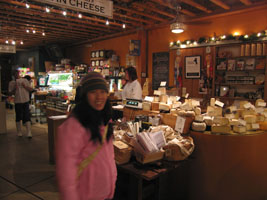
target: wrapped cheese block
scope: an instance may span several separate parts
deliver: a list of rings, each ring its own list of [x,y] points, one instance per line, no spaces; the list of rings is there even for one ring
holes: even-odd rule
[[[252,130],[258,130],[260,127],[258,123],[252,123],[251,126],[252,126]]]
[[[205,122],[207,126],[212,126],[213,121],[213,117],[208,116],[204,116],[204,122]]]
[[[205,131],[206,129],[206,124],[203,122],[193,122],[192,125],[192,130],[197,131]]]
[[[229,125],[222,126],[220,125],[213,124],[211,128],[211,132],[214,133],[230,133],[231,131],[231,126]]]
[[[256,111],[251,109],[247,109],[249,110],[242,110],[241,112],[241,116],[244,118],[245,115],[256,115]]]
[[[234,126],[233,129],[234,132],[239,133],[244,133],[248,130],[246,130],[246,126]]]
[[[225,117],[219,116],[215,116],[213,120],[213,123],[216,124],[221,125],[222,126],[230,124],[229,123],[229,119]]]
[[[252,124],[247,123],[246,126],[246,130],[249,131],[254,130],[252,128]]]
[[[195,107],[194,110],[196,115],[201,115],[201,108],[199,107]]]
[[[207,115],[212,116],[222,116],[222,108],[221,107],[213,106],[215,107],[209,106],[207,108]]]
[[[159,111],[159,103],[157,102],[152,102],[151,105],[151,110],[155,111]]]
[[[194,120],[198,122],[203,122],[204,120],[204,116],[202,115],[196,115]]]
[[[143,110],[146,111],[150,111],[151,109],[151,102],[143,102],[142,105]]]
[[[257,115],[256,118],[256,122],[263,122],[265,119],[266,118],[262,115]]]
[[[239,125],[239,120],[237,119],[231,119],[229,122],[229,123],[231,126],[235,126]]]
[[[162,95],[160,95],[160,102],[165,103],[167,103],[168,99],[168,96],[164,94]]]
[[[257,99],[255,103],[255,106],[258,107],[265,107],[266,106],[266,102],[262,99]]]
[[[160,102],[159,105],[159,110],[169,111],[170,109],[170,105]]]
[[[254,115],[246,115],[245,114],[244,119],[247,123],[256,123],[256,116]]]

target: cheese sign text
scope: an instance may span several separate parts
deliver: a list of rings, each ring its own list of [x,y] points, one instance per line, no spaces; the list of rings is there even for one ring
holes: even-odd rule
[[[110,18],[114,17],[113,16],[113,2],[109,0],[36,0],[43,3],[46,3],[59,6],[76,10],[83,12],[87,12],[93,14],[102,16]]]

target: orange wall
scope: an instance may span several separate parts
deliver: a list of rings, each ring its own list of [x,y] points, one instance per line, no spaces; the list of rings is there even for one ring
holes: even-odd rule
[[[182,41],[192,39],[197,40],[201,37],[210,37],[216,34],[217,36],[225,34],[232,34],[236,31],[240,31],[240,34],[248,34],[255,33],[267,29],[267,5],[259,8],[253,8],[244,12],[226,16],[224,15],[209,19],[210,24],[188,25],[186,31],[181,34],[172,34],[168,26],[161,28],[148,31],[148,52],[147,56],[148,62],[148,77],[152,79],[152,54],[155,52],[169,51],[169,43],[178,40]],[[134,39],[140,39],[140,35],[136,34],[129,35],[97,42],[92,44],[92,47],[87,47],[83,46],[69,48],[66,52],[67,57],[71,59],[75,63],[90,63],[90,51],[103,49],[110,50],[114,50],[119,57],[121,66],[126,66],[126,54],[128,54],[129,48],[129,40]],[[174,59],[170,60],[170,72],[173,73]],[[140,75],[140,71],[144,72],[144,66],[140,66],[140,60],[136,61],[139,63],[138,70]],[[171,73],[170,76],[170,81],[173,81],[173,76]],[[146,50],[142,48],[141,51],[141,55]],[[140,55],[137,59],[143,59]]]

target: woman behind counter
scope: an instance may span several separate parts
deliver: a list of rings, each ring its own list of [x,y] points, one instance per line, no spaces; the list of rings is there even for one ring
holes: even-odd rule
[[[127,82],[124,87],[121,93],[117,89],[117,87],[114,83],[114,86],[115,96],[122,99],[135,99],[142,100],[142,89],[140,84],[137,79],[138,78],[137,75],[136,69],[133,67],[129,67],[125,69],[125,78]]]
[[[113,136],[113,130],[110,123],[111,119],[111,106],[108,99],[108,86],[101,74],[95,72],[91,72],[83,78],[80,85],[80,89],[76,95],[80,95],[76,100],[76,105],[69,116],[58,129],[56,144],[56,171],[61,200],[97,200],[112,199],[114,194],[117,172],[114,157],[114,152],[112,140]]]

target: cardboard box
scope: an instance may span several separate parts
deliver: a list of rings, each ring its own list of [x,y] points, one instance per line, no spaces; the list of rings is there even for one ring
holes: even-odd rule
[[[165,152],[161,151],[150,153],[143,154],[143,153],[136,151],[135,152],[136,160],[141,163],[144,164],[149,163],[160,160],[163,158],[164,154],[164,153]]]
[[[118,164],[124,164],[128,162],[129,162],[130,158],[131,158],[132,148],[125,143],[121,141],[114,141],[113,143],[114,147],[115,161]]]

